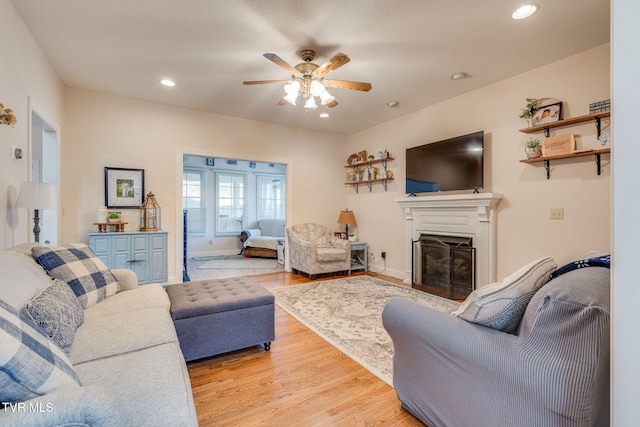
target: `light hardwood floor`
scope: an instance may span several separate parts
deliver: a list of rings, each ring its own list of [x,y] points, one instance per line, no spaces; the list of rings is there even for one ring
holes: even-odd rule
[[[424,425],[402,408],[393,388],[382,381],[314,333],[276,305],[275,312],[276,339],[267,353],[262,346],[188,363],[188,368],[200,426],[418,426]],[[295,285],[310,282],[302,276],[283,272],[251,276],[258,283],[266,288]],[[396,283],[402,282],[389,277],[377,276]]]

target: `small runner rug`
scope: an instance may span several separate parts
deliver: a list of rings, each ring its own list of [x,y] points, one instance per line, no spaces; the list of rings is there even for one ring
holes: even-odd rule
[[[358,276],[346,278],[269,289],[275,296],[276,304],[321,337],[388,384],[392,386],[392,366],[393,344],[382,324],[381,313],[387,301],[394,296],[407,298],[440,311],[452,311],[458,308],[460,303],[417,290],[368,276]]]

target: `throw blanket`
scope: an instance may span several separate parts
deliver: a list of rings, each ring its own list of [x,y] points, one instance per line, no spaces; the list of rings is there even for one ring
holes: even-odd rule
[[[561,267],[556,270],[550,275],[549,280],[551,280],[557,277],[570,271],[575,270],[580,268],[591,267],[601,267],[610,268],[610,254],[597,257],[575,261],[567,264]]]

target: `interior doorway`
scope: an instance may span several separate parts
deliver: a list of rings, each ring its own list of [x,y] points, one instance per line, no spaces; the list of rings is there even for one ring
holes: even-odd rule
[[[58,194],[59,172],[59,166],[58,133],[55,128],[44,119],[35,111],[35,110],[31,110],[31,133],[30,146],[31,160],[30,181],[48,183],[53,185],[55,189],[55,193]],[[44,245],[57,245],[58,241],[58,212],[56,208],[53,210],[44,210],[40,212],[40,243]],[[29,241],[34,241],[33,230],[33,212],[30,212],[29,237]]]

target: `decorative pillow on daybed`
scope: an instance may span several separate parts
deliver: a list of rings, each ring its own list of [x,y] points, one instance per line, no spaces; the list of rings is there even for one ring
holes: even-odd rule
[[[63,385],[80,385],[80,382],[68,358],[36,325],[10,305],[0,299],[0,402],[15,402],[46,394]]]
[[[472,292],[458,309],[451,314],[462,319],[498,330],[511,333],[516,331],[529,302],[538,289],[548,282],[550,274],[556,269],[557,265],[553,259],[546,257],[528,264],[509,276],[496,283],[485,286]]]
[[[114,275],[86,244],[72,244],[63,246],[37,247],[33,248],[33,256],[53,278],[66,282],[71,288],[84,308],[89,307],[106,298],[115,294],[119,289],[118,283]]]
[[[55,283],[41,292],[41,293],[26,304],[22,311],[30,319],[68,355],[76,330],[84,321],[84,311],[70,287],[63,281],[55,279]]]

